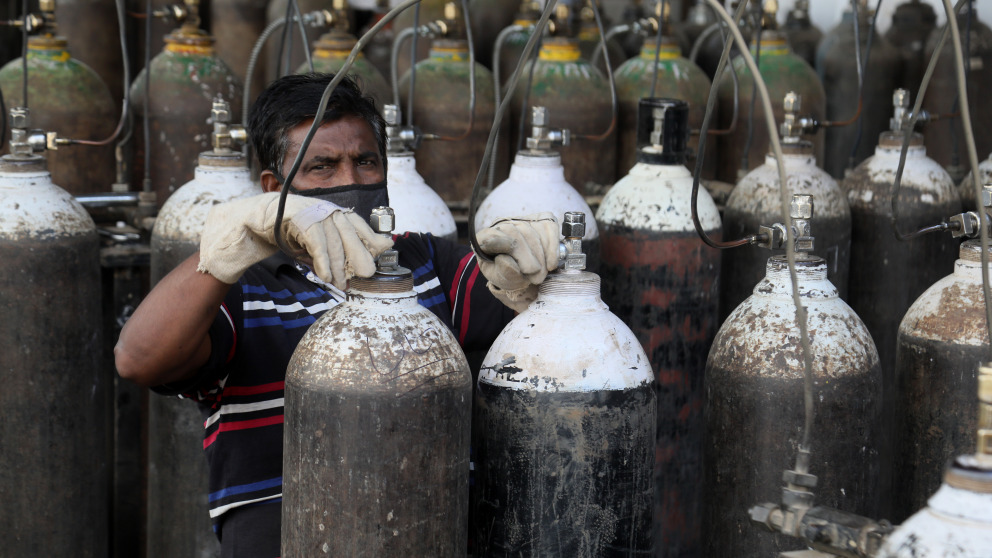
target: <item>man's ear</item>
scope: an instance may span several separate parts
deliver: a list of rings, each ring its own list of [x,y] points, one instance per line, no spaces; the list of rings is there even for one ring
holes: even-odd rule
[[[281,184],[274,174],[271,170],[266,169],[260,172],[260,180],[263,192],[279,192],[281,189]]]

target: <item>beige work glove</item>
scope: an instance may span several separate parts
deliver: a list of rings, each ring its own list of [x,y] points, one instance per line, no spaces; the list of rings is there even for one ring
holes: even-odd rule
[[[354,212],[323,200],[290,194],[286,200],[281,230],[286,244],[296,252],[292,256],[311,265],[317,276],[341,289],[346,289],[348,279],[354,276],[369,277],[376,271],[375,258],[392,246],[392,239],[376,233]],[[216,205],[208,214],[201,239],[198,271],[209,274],[225,283],[234,284],[250,266],[276,253],[275,224],[279,201],[279,192],[272,192]]]
[[[478,257],[479,268],[488,281],[488,287],[497,299],[515,311],[522,313],[537,296],[538,286],[545,278],[548,272],[558,268],[560,235],[557,221],[551,213],[544,212],[532,215],[498,220],[491,226],[477,233],[479,249],[491,258],[495,256],[491,262]]]

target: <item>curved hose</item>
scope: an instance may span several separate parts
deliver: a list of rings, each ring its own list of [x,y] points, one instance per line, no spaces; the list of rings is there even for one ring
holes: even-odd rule
[[[246,85],[243,92],[242,120],[242,124],[247,124],[250,106],[251,96],[251,88],[247,84],[252,83],[252,79],[263,47],[272,34],[287,23],[285,18],[280,18],[272,22],[264,29],[255,43],[250,54],[247,68],[245,81]]]
[[[739,30],[734,24],[734,21],[717,0],[706,0],[718,15],[729,25],[735,41],[742,52],[745,61],[753,75],[762,103],[769,132],[771,146],[777,162],[780,183],[781,203],[784,223],[788,223],[787,231],[786,254],[789,267],[793,300],[796,310],[796,316],[799,328],[805,368],[804,384],[806,417],[802,444],[800,446],[800,456],[797,460],[796,470],[801,473],[807,472],[810,437],[814,415],[813,400],[813,376],[812,353],[809,337],[806,310],[801,301],[796,270],[796,256],[792,239],[794,235],[790,219],[787,179],[783,162],[783,155],[775,124],[770,97],[766,86]]]
[[[315,72],[314,64],[312,59],[310,47],[308,40],[306,31],[303,20],[303,16],[298,4],[297,0],[290,0],[294,17],[298,27],[305,57],[306,63],[311,73]]]
[[[433,136],[432,139],[444,141],[463,141],[469,136],[474,127],[476,103],[476,71],[475,54],[471,24],[469,13],[468,0],[461,0],[466,28],[466,36],[469,52],[470,95],[469,108],[469,119],[467,128],[461,135],[452,137],[446,136]]]
[[[124,91],[122,104],[121,117],[115,129],[110,136],[103,140],[69,140],[69,144],[75,144],[95,146],[105,146],[117,139],[124,128],[129,116],[130,94],[130,72],[126,33],[126,25],[124,0],[115,0],[118,15],[119,33],[123,65],[123,87]]]
[[[494,44],[494,55],[493,66],[495,107],[499,107],[501,102],[501,95],[500,54],[503,44],[508,36],[516,32],[520,32],[531,27],[514,24],[505,28],[498,34]],[[492,191],[495,179],[495,172],[497,161],[494,156],[489,166],[488,175],[488,190]],[[496,139],[495,145],[499,145],[499,136],[500,132],[497,126]]]
[[[578,139],[586,139],[596,141],[603,141],[615,130],[618,118],[618,98],[615,80],[613,75],[612,64],[610,60],[605,39],[605,34],[600,11],[599,0],[591,0],[592,5],[597,27],[601,37],[601,48],[606,62],[607,78],[609,82],[611,94],[611,102],[612,118],[609,126],[606,131],[598,135],[575,135],[574,137]],[[655,76],[657,76],[657,64],[655,70]]]
[[[29,0],[23,0],[22,5],[23,12],[22,39],[22,58],[21,62],[22,68],[22,107],[29,108],[28,97],[28,34]]]
[[[394,40],[391,51],[391,61],[390,66],[392,86],[393,98],[394,103],[397,107],[401,107],[401,101],[399,88],[398,61],[399,51],[404,41],[417,31],[415,27],[409,27],[399,32]]]
[[[691,49],[690,53],[689,60],[695,63],[699,53],[709,36],[720,29],[722,24],[721,22],[716,22],[705,28],[697,38]]]
[[[625,33],[630,31],[632,25],[626,24],[620,24],[609,29],[605,35],[604,42],[608,42],[617,35],[621,33]],[[590,63],[593,67],[597,65],[601,53],[601,49],[594,49]]]

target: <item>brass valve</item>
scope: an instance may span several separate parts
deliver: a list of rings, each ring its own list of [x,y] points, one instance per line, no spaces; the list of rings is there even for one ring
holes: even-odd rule
[[[814,212],[814,201],[812,195],[794,194],[790,203],[790,213],[795,253],[800,254],[805,254],[814,250],[814,238],[811,233],[811,222]],[[769,249],[783,249],[788,239],[786,224],[776,223],[770,226],[761,225],[753,243],[758,246]]]
[[[815,133],[819,127],[819,123],[811,117],[799,115],[801,108],[801,96],[791,91],[785,95],[783,102],[784,119],[780,127],[780,135],[784,143],[789,143],[794,144],[800,142],[803,136]]]

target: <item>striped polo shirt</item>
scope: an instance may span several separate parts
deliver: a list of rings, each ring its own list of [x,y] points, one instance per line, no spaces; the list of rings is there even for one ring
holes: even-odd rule
[[[209,362],[194,381],[176,390],[198,401],[205,417],[203,445],[209,465],[209,508],[216,531],[226,512],[236,507],[259,502],[279,502],[282,494],[283,392],[286,370],[293,351],[311,324],[330,308],[345,300],[345,294],[331,285],[323,283],[310,270],[280,253],[250,268],[230,290],[210,331],[212,351]],[[446,324],[466,351],[485,350],[514,314],[491,295],[477,266],[474,254],[466,247],[426,234],[409,233],[394,238],[401,265],[412,270],[418,301]]]

